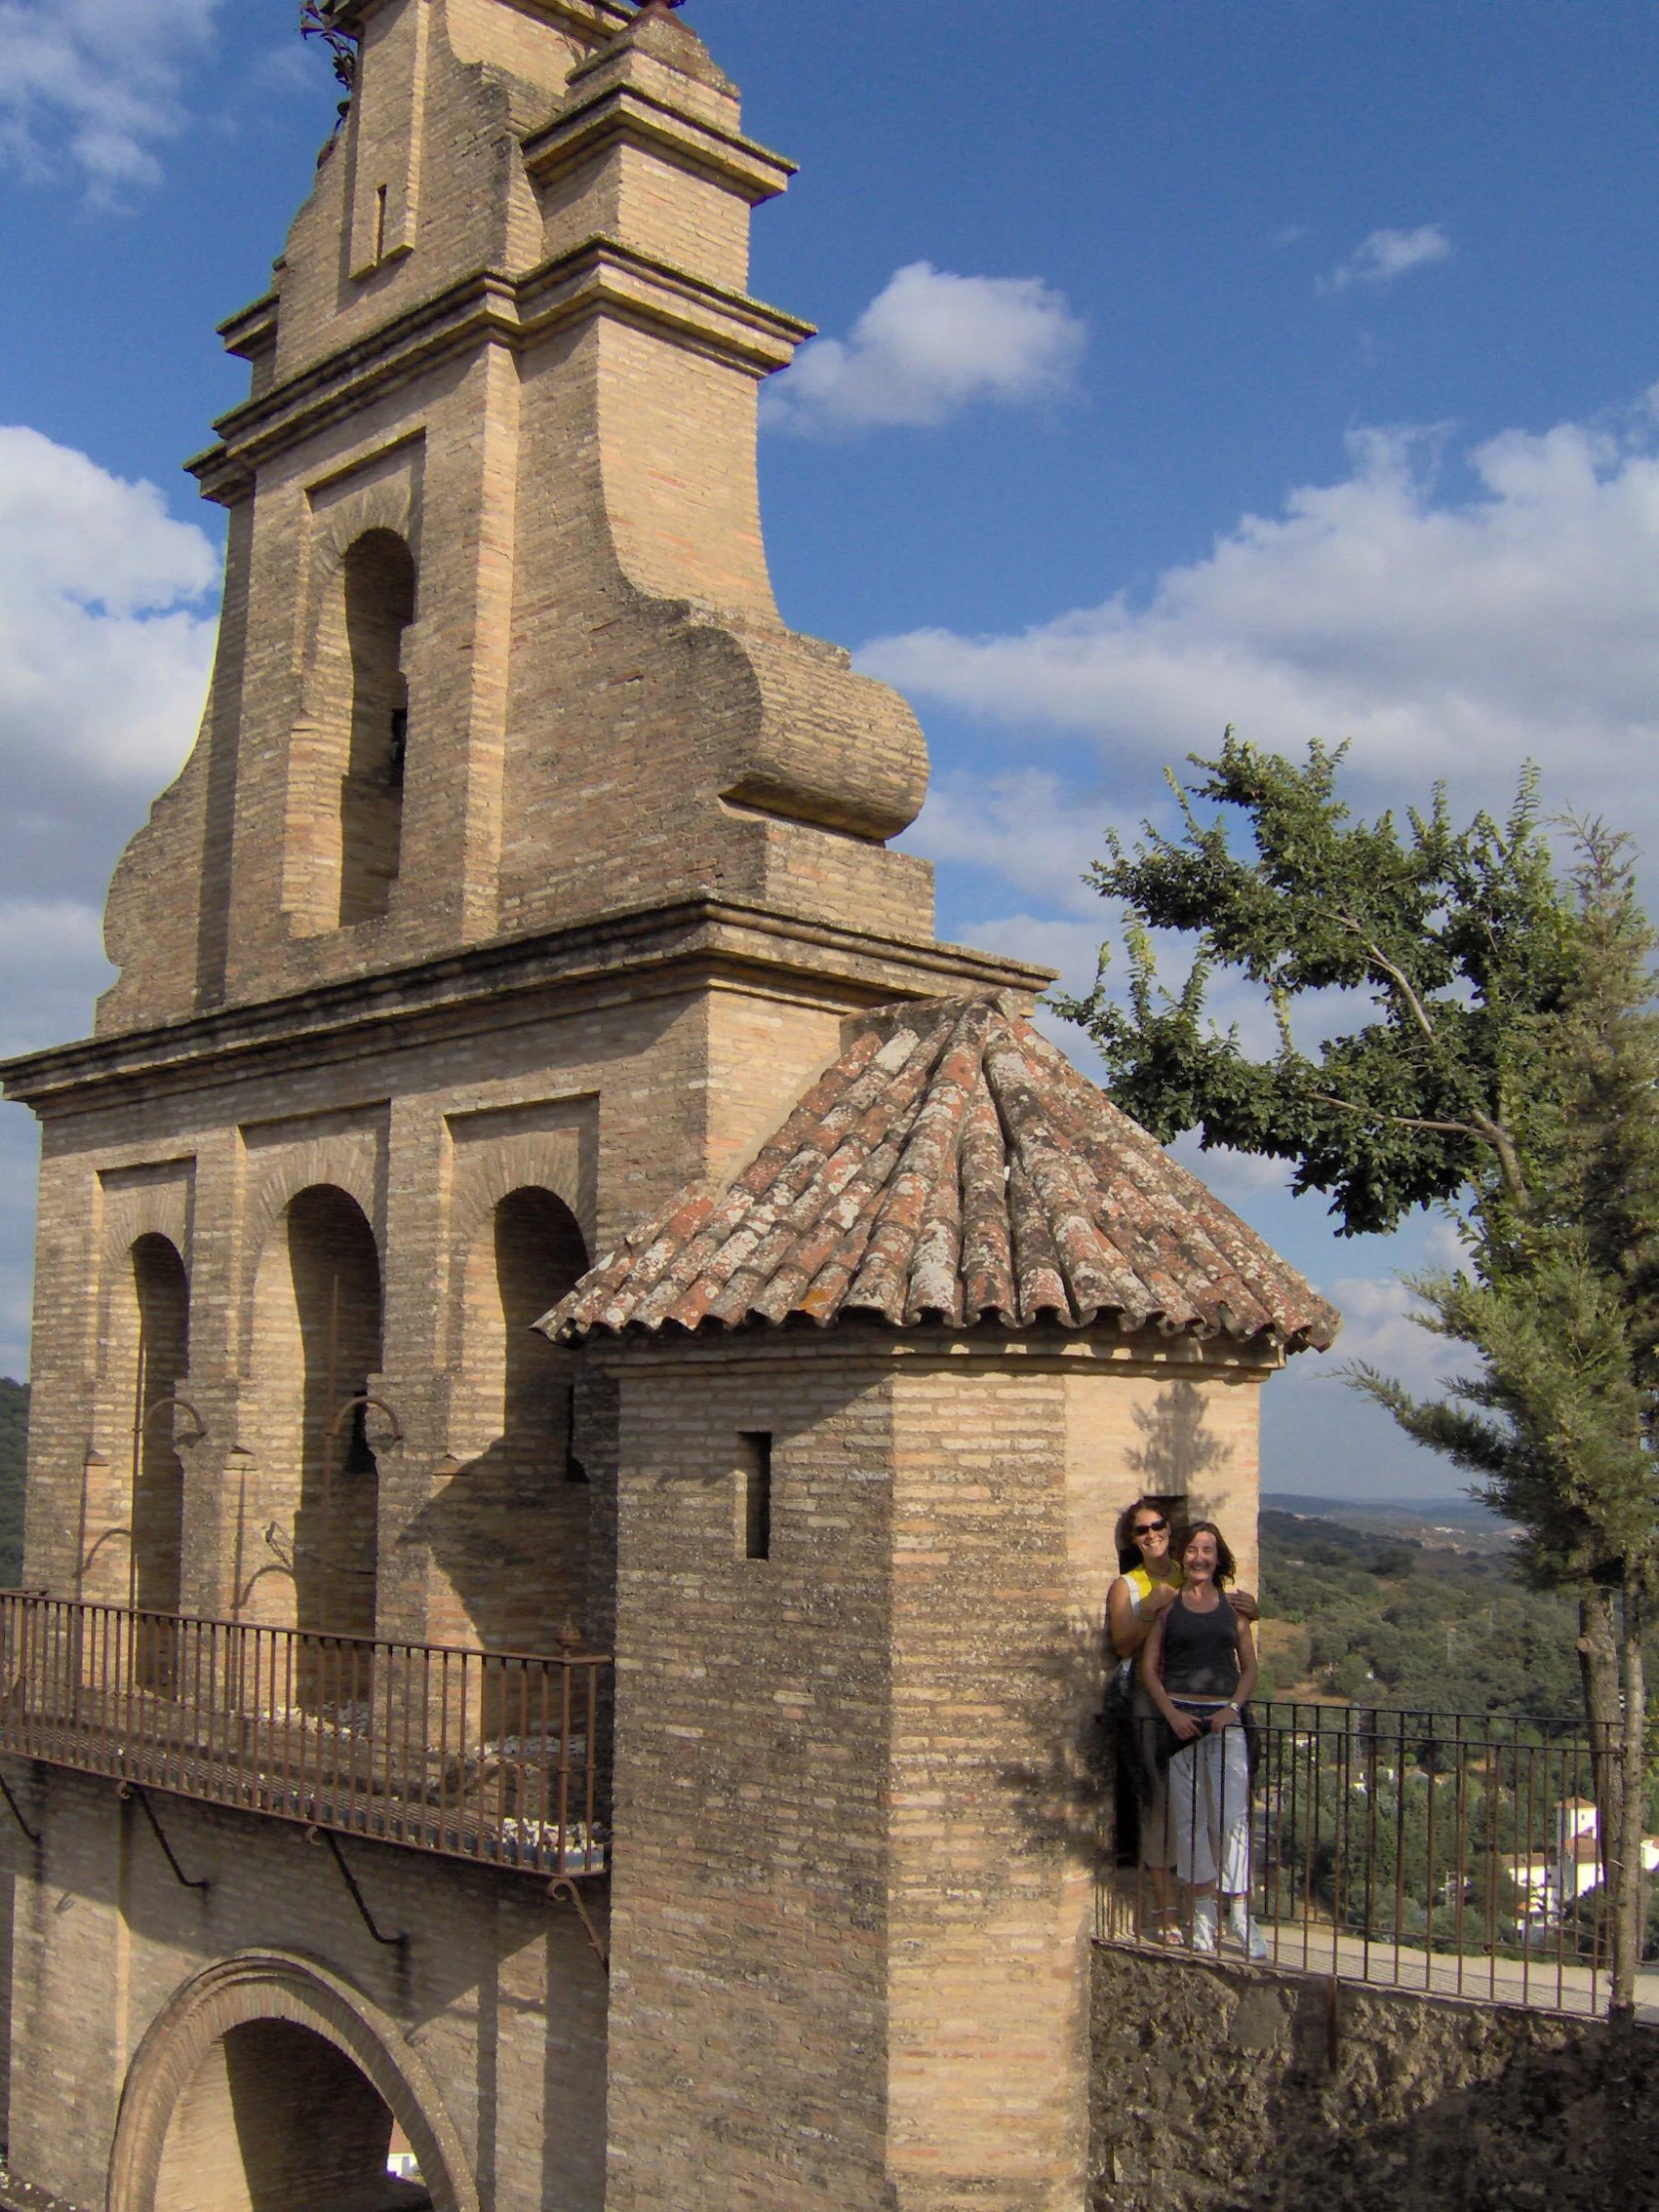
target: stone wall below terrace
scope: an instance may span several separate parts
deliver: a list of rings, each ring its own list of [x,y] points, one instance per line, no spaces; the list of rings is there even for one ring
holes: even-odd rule
[[[1279,2212],[1316,2204],[1322,2212],[1635,2212],[1659,2197],[1659,2029],[1641,2024],[1619,2036],[1604,2022],[1339,1983],[1334,2016],[1330,1981],[1098,1946],[1094,1947],[1091,2196],[1092,2212]]]

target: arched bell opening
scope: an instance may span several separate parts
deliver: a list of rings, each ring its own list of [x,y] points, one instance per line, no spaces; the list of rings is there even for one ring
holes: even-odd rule
[[[505,1193],[473,1219],[457,1272],[459,1308],[451,1434],[455,1464],[410,1531],[428,1546],[438,1575],[433,1610],[438,1639],[480,1644],[489,1649],[546,1653],[558,1650],[561,1629],[582,1631],[587,1599],[590,1491],[573,1435],[574,1392],[580,1358],[537,1333],[533,1326],[580,1278],[589,1265],[585,1240],[571,1207],[545,1187],[525,1184]]]
[[[404,779],[409,730],[409,690],[402,663],[405,633],[415,617],[416,568],[407,543],[392,531],[375,528],[349,547],[343,561],[344,621],[351,676],[350,724],[346,769],[340,785],[339,925],[346,926],[385,915],[400,866]]]
[[[181,1598],[184,1500],[184,1469],[176,1446],[177,1392],[189,1366],[189,1282],[183,1260],[169,1238],[154,1234],[141,1237],[132,1248],[131,1259],[139,1327],[133,1409],[133,1598],[140,1610],[177,1613]]]
[[[83,1472],[78,1594],[91,1601],[162,1614],[178,1613],[183,1581],[184,1468],[176,1445],[177,1392],[188,1371],[190,1286],[183,1258],[168,1236],[150,1232],[134,1240],[112,1282],[102,1357],[109,1395],[105,1404],[114,1434],[112,1450],[89,1454]],[[139,1680],[155,1687],[167,1668],[172,1632],[151,1623],[137,1630]]]
[[[366,1435],[366,1396],[381,1360],[381,1276],[373,1231],[357,1203],[340,1189],[322,1184],[297,1193],[286,1209],[286,1250],[302,1375],[299,1491],[292,1533],[296,1625],[338,1636],[372,1638],[377,1621],[378,1465]]]
[[[586,1477],[572,1447],[571,1396],[576,1371],[576,1357],[538,1333],[533,1325],[562,1299],[588,1269],[586,1244],[572,1211],[560,1198],[540,1187],[524,1187],[507,1194],[496,1206],[493,1221],[494,1289],[500,1312],[502,1436],[507,1453],[527,1473],[551,1482],[580,1482]]]

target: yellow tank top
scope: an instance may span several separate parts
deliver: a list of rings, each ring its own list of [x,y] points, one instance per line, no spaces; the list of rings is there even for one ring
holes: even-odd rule
[[[1137,1614],[1141,1612],[1144,1602],[1155,1586],[1155,1580],[1144,1566],[1139,1566],[1125,1573],[1124,1578],[1134,1594]],[[1183,1578],[1176,1576],[1171,1585],[1179,1590]]]

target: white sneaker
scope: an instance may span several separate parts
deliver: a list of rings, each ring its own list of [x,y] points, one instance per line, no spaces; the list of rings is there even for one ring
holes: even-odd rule
[[[1196,1953],[1215,1954],[1218,1948],[1218,1930],[1217,1907],[1214,1899],[1206,1897],[1195,1901],[1193,1912],[1192,1948]]]
[[[1270,1954],[1267,1940],[1249,1913],[1246,1901],[1240,1896],[1232,1901],[1229,1912],[1229,1933],[1252,1960],[1266,1960]]]

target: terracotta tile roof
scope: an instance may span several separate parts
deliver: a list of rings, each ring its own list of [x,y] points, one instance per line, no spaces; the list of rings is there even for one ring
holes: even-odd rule
[[[876,1317],[899,1329],[930,1321],[966,1328],[991,1319],[1012,1330],[1051,1320],[1074,1330],[1106,1319],[1121,1328],[1327,1347],[1341,1320],[1265,1243],[1065,1060],[1023,1015],[986,1002],[939,998],[876,1012],[728,1190],[695,1184],[598,1266],[537,1327],[567,1343],[612,1334]]]

